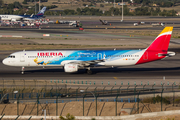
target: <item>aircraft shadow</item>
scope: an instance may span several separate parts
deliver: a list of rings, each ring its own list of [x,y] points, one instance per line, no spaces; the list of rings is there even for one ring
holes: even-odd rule
[[[102,73],[115,73],[130,72],[146,72],[150,71],[148,72],[157,71],[172,71],[176,70],[176,71],[180,70],[180,67],[172,67],[170,68],[94,68],[90,69],[93,71],[93,74]],[[49,73],[64,73],[64,69],[61,68],[57,69],[55,68],[51,69],[45,68],[47,69],[30,70],[25,70],[26,73],[42,73],[40,72]],[[84,69],[80,69],[78,72],[72,73],[70,74],[86,74],[86,71]]]

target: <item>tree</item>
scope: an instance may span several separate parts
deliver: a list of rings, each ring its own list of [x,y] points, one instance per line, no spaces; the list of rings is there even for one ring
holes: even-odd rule
[[[60,117],[59,116],[60,120],[75,120],[75,118],[72,114],[71,116],[69,112],[66,116],[66,118],[65,118],[61,116]]]
[[[106,16],[110,16],[111,14],[111,12],[109,11],[105,11],[104,15]]]
[[[104,7],[104,5],[102,4],[100,4],[100,7]]]
[[[117,8],[112,7],[108,10],[114,15],[119,15],[120,13],[119,9]]]
[[[129,7],[128,9],[127,5],[124,5],[123,9],[124,13],[124,15],[129,15]],[[122,8],[120,9],[121,11],[122,14]]]
[[[167,14],[167,10],[164,9],[161,13],[160,15],[162,16],[166,16]]]
[[[160,13],[161,12],[160,7],[157,7],[155,11],[156,13]]]
[[[161,2],[160,6],[163,7],[172,7],[173,5],[173,3],[171,2]]]
[[[81,15],[81,9],[79,8],[76,9],[78,15]]]
[[[22,15],[26,12],[22,9],[20,9],[18,13],[18,15]]]
[[[140,4],[144,1],[142,0],[134,0],[134,3],[136,3]]]
[[[34,14],[34,10],[31,10],[27,11],[27,14],[30,15]]]
[[[154,10],[151,6],[150,13],[151,11],[151,15],[153,15],[154,11]]]
[[[17,8],[21,9],[22,7],[22,5],[18,2],[14,2],[14,7]]]
[[[14,4],[8,4],[7,8],[10,9],[14,9],[15,8]]]
[[[0,0],[0,4],[2,7],[3,3],[4,5],[3,0]]]
[[[27,0],[25,0],[21,3],[26,4],[27,4]]]
[[[14,10],[13,14],[18,15],[19,14],[19,10],[15,11]]]
[[[43,14],[48,15],[54,15],[52,11],[47,11]]]
[[[151,4],[151,1],[149,0],[144,0],[142,1],[143,5],[149,5],[150,2]]]
[[[148,7],[139,7],[141,8],[136,8],[135,10],[135,14],[138,15],[150,15],[150,13],[148,9]]]

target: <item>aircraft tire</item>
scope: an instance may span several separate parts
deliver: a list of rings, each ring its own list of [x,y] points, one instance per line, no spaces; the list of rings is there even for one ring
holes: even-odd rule
[[[91,70],[87,70],[87,74],[90,75],[92,75],[92,71]]]

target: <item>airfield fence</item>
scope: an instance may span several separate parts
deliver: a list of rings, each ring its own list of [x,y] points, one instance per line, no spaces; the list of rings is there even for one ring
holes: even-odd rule
[[[171,84],[170,83],[152,84],[153,85],[140,83],[136,84],[135,81],[132,85],[128,82],[125,86],[121,81],[119,86],[117,83],[112,85],[109,81],[107,85],[99,85],[95,83],[91,84],[90,85],[90,81],[86,82],[75,81],[75,83],[71,81],[59,81],[52,80],[48,81],[38,80],[29,81],[21,80],[3,80],[0,85],[1,90],[0,93],[0,98],[2,101],[6,100],[10,100],[10,102],[16,102],[16,108],[17,112],[14,114],[21,115],[26,115],[21,111],[27,108],[37,112],[32,112],[27,114],[29,115],[33,114],[40,115],[39,109],[46,109],[46,107],[41,107],[53,104],[55,109],[49,113],[57,115],[64,115],[62,109],[62,105],[64,106],[68,103],[80,104],[83,107],[81,116],[87,115],[87,103],[90,106],[94,104],[95,109],[93,115],[100,116],[98,104],[99,105],[101,104],[102,109],[105,104],[113,104],[115,111],[112,115],[120,115],[122,111],[120,113],[119,107],[121,103],[121,110],[125,103],[131,103],[132,106],[130,106],[132,109],[130,114],[135,114],[145,112],[150,112],[155,111],[147,107],[151,103],[155,105],[158,103],[159,108],[157,109],[160,111],[166,110],[171,105],[171,109],[179,109],[180,106],[176,104],[179,103],[180,99],[177,95],[180,92],[179,87],[175,82]],[[1,114],[5,114],[4,110],[7,108],[2,106],[0,110]],[[163,97],[163,94],[171,94],[167,101],[166,97]],[[152,96],[148,99],[142,96]],[[23,107],[22,107],[25,103],[26,107]],[[32,106],[29,108],[26,106]],[[33,107],[32,105],[33,102]]]
[[[73,87],[73,86],[77,87],[81,86],[82,88],[82,84],[84,86],[94,87],[92,86],[101,87],[107,86],[105,87],[120,86],[126,86],[124,87],[131,86],[136,86],[136,85],[140,86],[147,85],[145,86],[153,85],[160,86],[164,85],[165,86],[169,86],[173,84],[176,85],[180,84],[172,81],[173,80],[167,81],[165,81],[165,77],[164,80],[160,81],[161,80],[150,80],[145,82],[141,81],[138,80],[133,82],[133,83],[127,80],[122,81],[124,80],[109,81],[105,80],[104,82],[102,79],[102,81],[78,80],[52,80],[54,79],[48,80],[35,80],[37,79],[31,80],[24,80],[26,79],[14,80],[16,79],[8,80],[4,79],[0,80],[0,87],[1,89],[14,88],[36,88],[36,90],[38,90],[42,88],[46,89],[57,88],[57,87],[62,88]],[[179,83],[179,80],[178,81]]]

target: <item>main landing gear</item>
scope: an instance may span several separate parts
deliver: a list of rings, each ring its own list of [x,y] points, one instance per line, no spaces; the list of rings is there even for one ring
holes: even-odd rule
[[[23,76],[24,72],[24,68],[26,67],[22,67],[21,75],[22,74]]]
[[[90,67],[86,69],[87,74],[90,75],[92,74],[92,71],[90,69]]]

